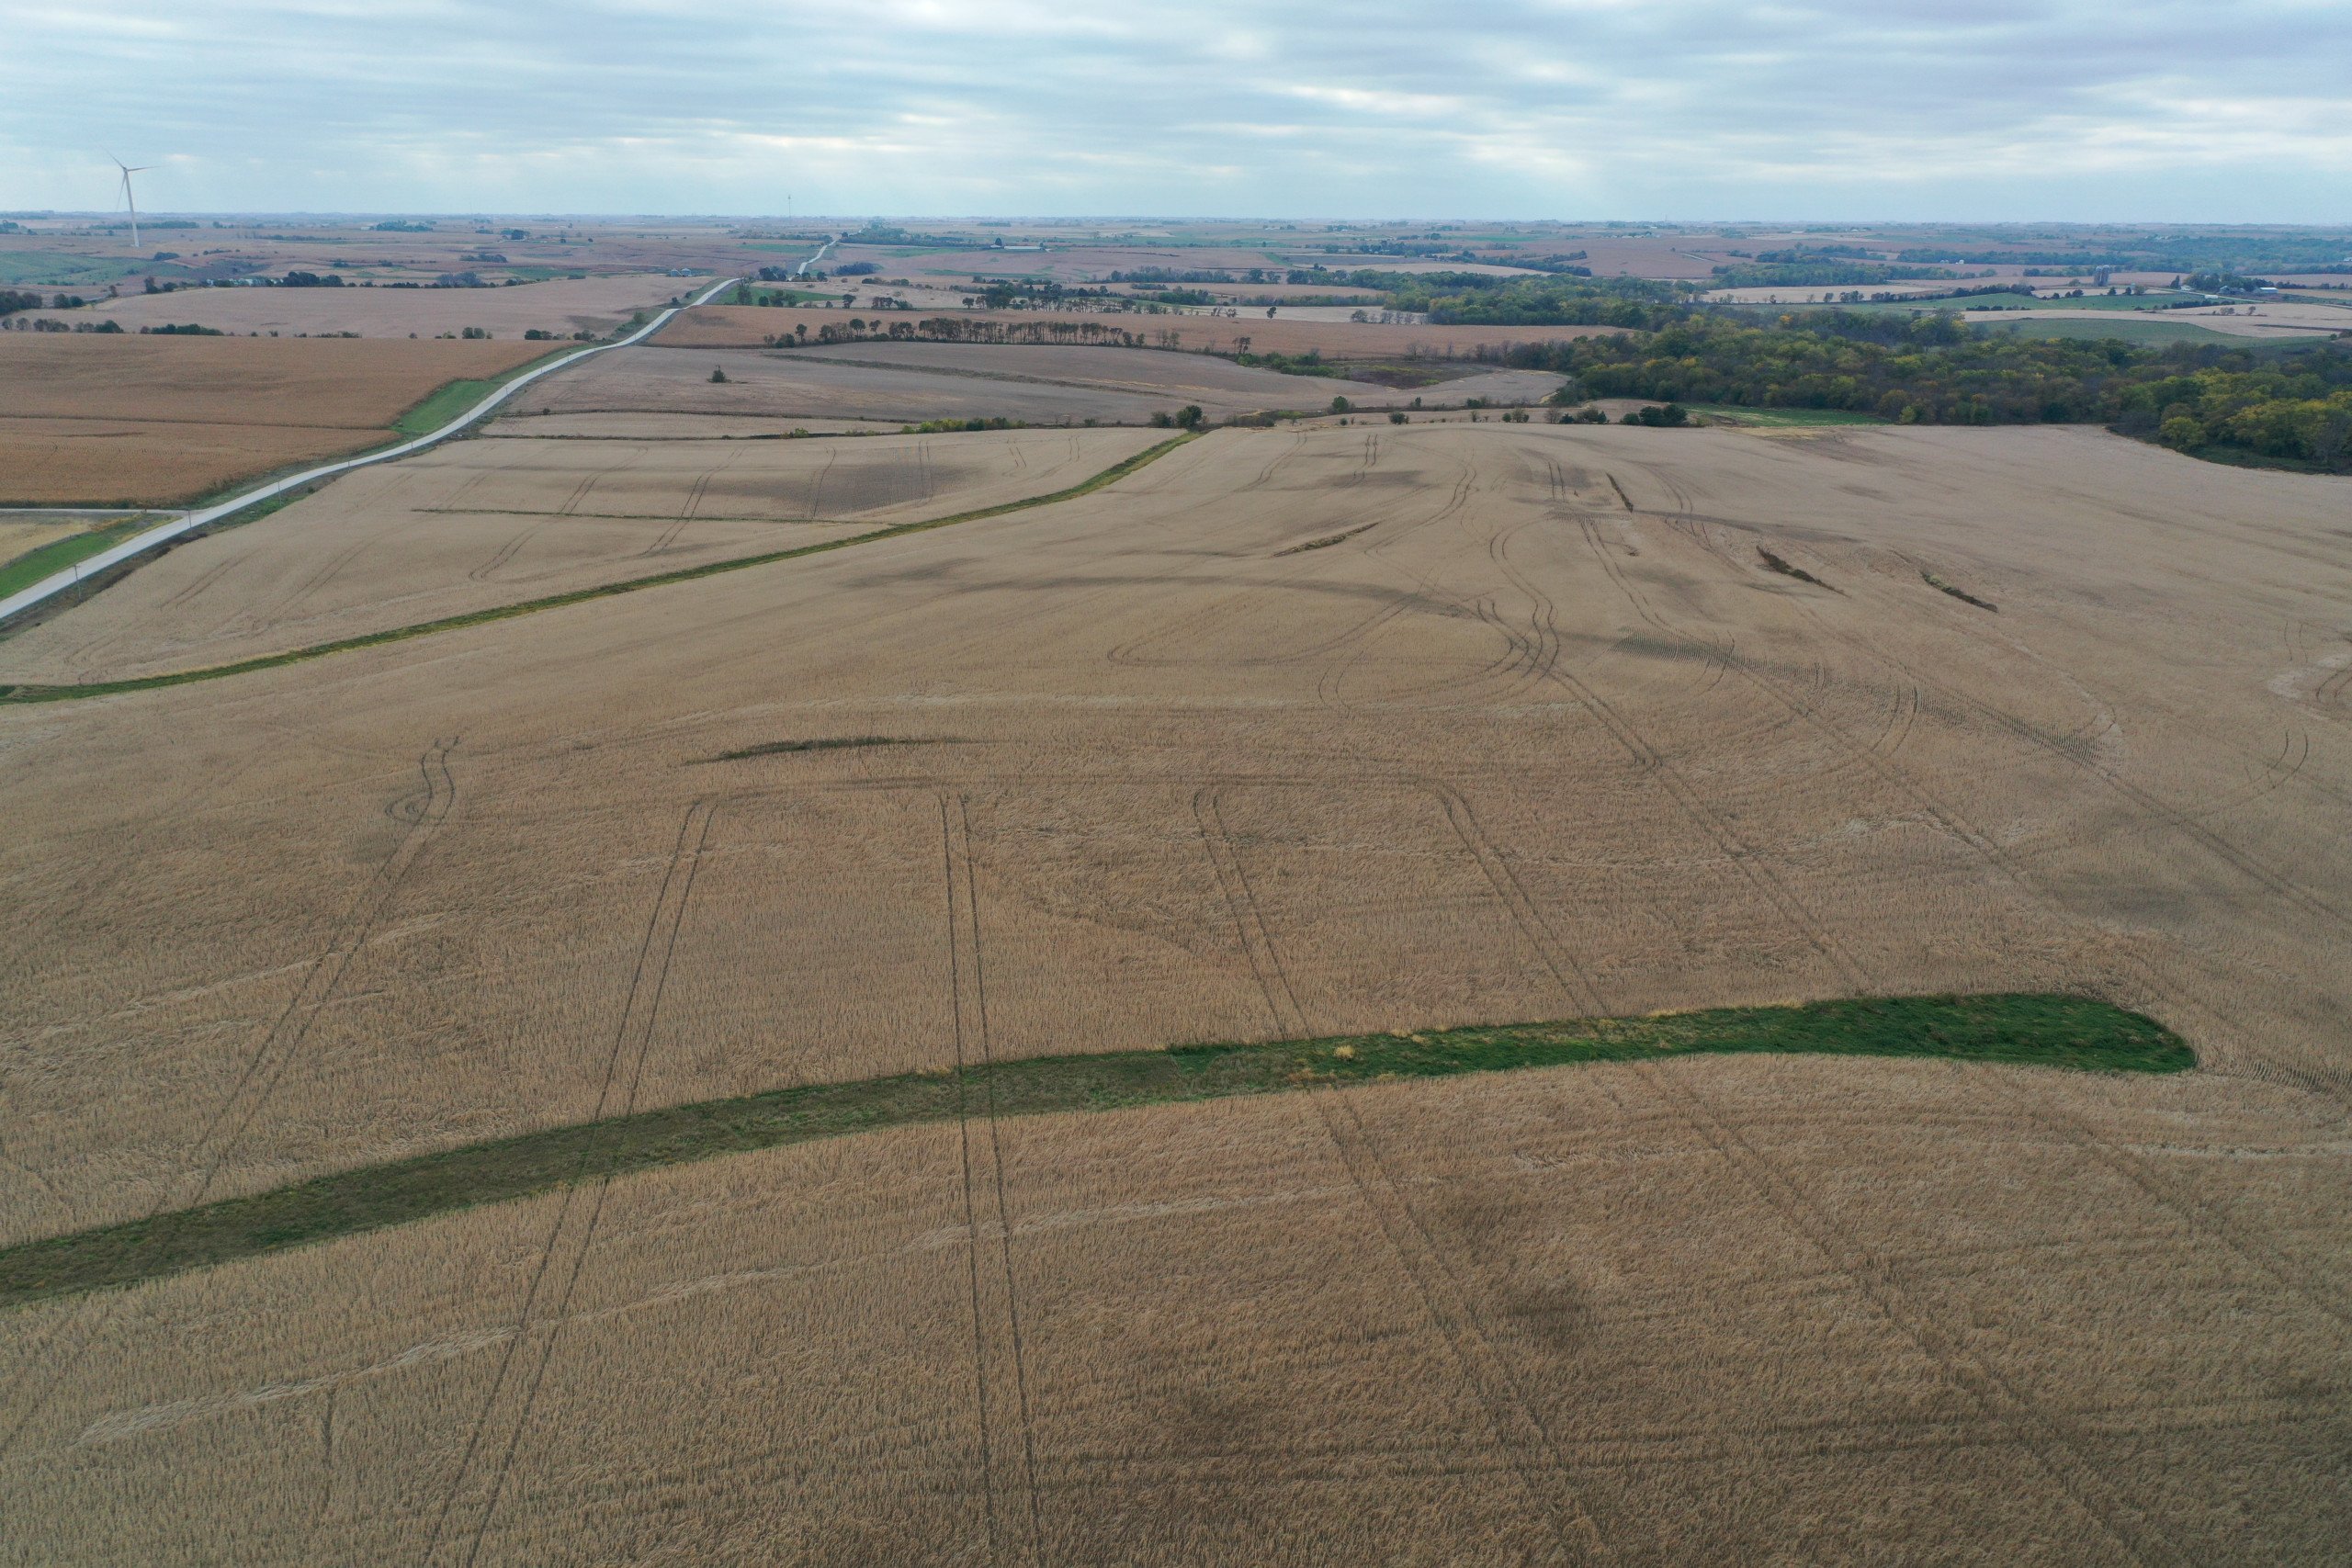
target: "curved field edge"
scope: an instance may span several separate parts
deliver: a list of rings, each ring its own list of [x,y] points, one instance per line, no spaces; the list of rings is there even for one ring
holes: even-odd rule
[[[1195,437],[1188,434],[1156,445],[1062,491],[939,517],[885,526],[851,536],[635,578],[223,664],[115,681],[61,685],[0,683],[0,705],[65,701],[156,689],[234,676],[677,583],[1054,504],[1082,497],[1125,478]]]
[[[1582,1020],[1021,1059],[949,1070],[798,1087],[564,1126],[342,1172],[265,1192],[0,1248],[0,1310],[41,1299],[119,1287],[548,1190],[573,1182],[896,1126],[956,1120],[968,1113],[1023,1115],[1119,1109],[1366,1082],[1711,1054],[1759,1053],[1950,1058],[1971,1063],[2099,1071],[2171,1073],[2195,1066],[2193,1050],[2158,1022],[2094,998],[2049,992],[1838,999],[1787,1006],[1724,1009],[1631,1019]]]

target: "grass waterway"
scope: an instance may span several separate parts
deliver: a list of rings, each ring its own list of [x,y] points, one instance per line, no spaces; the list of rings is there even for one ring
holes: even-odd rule
[[[2181,1072],[2196,1065],[2190,1047],[2154,1021],[2089,998],[2032,993],[1842,999],[1784,1007],[1726,1009],[1634,1019],[1575,1021],[1012,1060],[948,1071],[807,1086],[556,1128],[343,1172],[264,1192],[0,1249],[0,1309],[50,1297],[127,1285],[594,1179],[790,1144],[989,1112],[1001,1116],[1098,1111],[1377,1081],[1724,1053],[1796,1053],[1894,1057],[1942,1057],[1974,1063],[2101,1071]]]
[[[238,675],[662,586],[691,581],[968,522],[974,522],[1076,499],[1117,481],[1194,437],[1187,434],[1159,444],[1063,491],[927,520],[887,526],[847,537],[642,577],[219,665],[115,681],[66,685],[0,684],[0,705],[63,701],[166,687]]]

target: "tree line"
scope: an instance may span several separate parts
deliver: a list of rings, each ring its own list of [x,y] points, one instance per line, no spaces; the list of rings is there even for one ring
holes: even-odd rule
[[[1806,408],[1864,412],[1905,423],[2094,423],[2204,456],[2248,454],[2332,470],[2352,468],[2352,351],[2332,343],[2279,355],[2252,348],[2182,344],[2146,349],[2114,340],[2037,339],[1981,331],[1943,313],[1914,317],[1827,310],[1759,327],[1716,314],[1696,314],[1641,337],[1621,334],[1487,348],[1481,359],[1569,375],[1583,395],[1749,407]]]

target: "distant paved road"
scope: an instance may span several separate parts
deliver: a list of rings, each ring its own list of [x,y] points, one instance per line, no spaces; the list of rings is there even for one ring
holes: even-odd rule
[[[168,523],[138,535],[0,601],[0,623],[73,587],[85,578],[266,498],[353,469],[401,457],[426,449],[476,423],[526,386],[592,356],[641,342],[665,325],[684,306],[662,310],[641,327],[616,342],[581,350],[506,382],[462,415],[430,434],[384,450],[318,467],[260,486],[220,502],[178,515]],[[739,280],[726,277],[688,303],[705,304]]]

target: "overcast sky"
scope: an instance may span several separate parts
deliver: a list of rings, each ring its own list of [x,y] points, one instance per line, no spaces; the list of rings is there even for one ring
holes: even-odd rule
[[[2330,222],[2352,217],[2352,0],[2113,4],[2084,0],[1164,0],[1151,6],[952,0],[718,6],[651,0],[106,0],[94,6],[0,0],[0,208],[106,209],[116,183],[107,152],[143,164],[141,207],[156,209],[742,213],[808,214],[1136,214],[1354,217],[2037,219]]]

